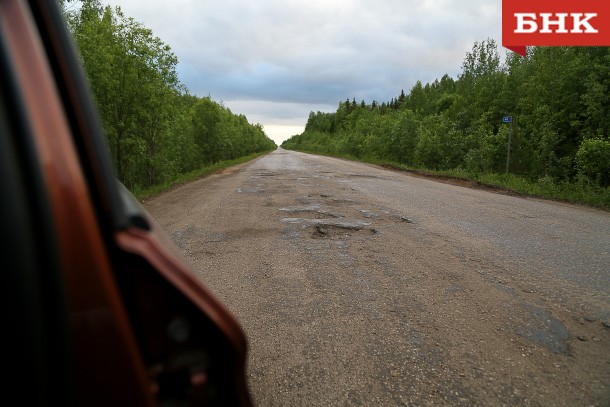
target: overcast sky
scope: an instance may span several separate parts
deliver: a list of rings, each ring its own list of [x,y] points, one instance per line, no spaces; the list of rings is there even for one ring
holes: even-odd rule
[[[310,111],[335,111],[339,101],[347,99],[384,102],[398,95],[403,88],[407,93],[419,78],[424,84],[447,74],[456,77],[466,53],[471,50],[474,42],[492,38],[501,44],[501,0],[190,0],[103,0],[112,5],[119,5],[125,14],[143,24],[170,46],[179,59],[178,72],[181,81],[191,93],[200,96],[210,95],[215,101],[221,101],[235,113],[244,114],[251,123],[261,123],[268,135],[278,143],[292,135],[302,132]]]

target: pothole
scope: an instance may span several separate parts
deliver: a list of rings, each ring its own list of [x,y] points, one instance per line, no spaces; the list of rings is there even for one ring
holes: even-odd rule
[[[362,210],[357,210],[366,218],[378,218],[379,216],[379,214],[370,210],[360,209]]]
[[[327,219],[303,218],[284,218],[280,222],[297,225],[302,225],[303,229],[311,228],[311,238],[345,238],[350,236],[356,232],[363,232],[373,234],[378,233],[376,229],[367,227],[372,223],[354,219],[348,219],[342,218],[341,220]]]
[[[404,216],[400,216],[400,220],[403,222],[411,224],[415,223],[415,220],[411,218]]]
[[[373,229],[368,229],[364,227],[354,227],[343,225],[327,224],[329,225],[319,224],[314,226],[311,237],[315,239],[325,238],[336,239],[347,238],[351,236],[354,232],[367,232],[373,234],[377,232]]]
[[[346,198],[334,198],[330,199],[332,205],[359,205],[362,203],[360,202],[352,199]]]
[[[318,225],[335,226],[334,227],[352,230],[361,230],[366,227],[371,225],[371,223],[355,219],[349,219],[345,218],[341,220],[318,219],[304,218],[284,218],[280,221],[284,223],[299,224],[311,225],[315,226]]]
[[[524,318],[524,325],[516,332],[521,336],[531,341],[539,344],[556,354],[569,354],[569,341],[571,338],[571,334],[560,319],[554,316],[551,312],[536,306],[525,304],[524,309],[528,318]]]
[[[292,207],[280,208],[279,210],[283,212],[294,214],[313,214],[317,219],[324,218],[344,218],[344,215],[334,212],[329,211],[322,209],[320,209],[319,205],[313,205],[305,207]]]

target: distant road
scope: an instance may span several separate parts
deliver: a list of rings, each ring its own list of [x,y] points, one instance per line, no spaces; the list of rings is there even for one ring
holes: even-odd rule
[[[206,285],[216,292],[243,324],[250,342],[249,381],[254,400],[259,406],[456,405],[610,406],[610,214],[604,211],[535,199],[528,199],[450,185],[349,161],[279,150],[258,160],[172,190],[144,204],[183,251]]]

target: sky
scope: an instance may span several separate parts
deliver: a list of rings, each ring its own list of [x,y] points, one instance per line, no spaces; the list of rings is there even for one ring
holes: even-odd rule
[[[310,111],[334,112],[340,102],[349,99],[385,102],[399,95],[403,88],[407,93],[419,79],[425,84],[448,74],[455,78],[460,73],[463,59],[475,42],[491,38],[501,45],[501,0],[182,0],[102,0],[102,4],[119,5],[124,13],[152,30],[154,34],[171,47],[179,61],[177,69],[180,80],[192,94],[221,102],[234,113],[246,115],[250,123],[262,123],[267,134],[278,144],[293,135],[302,133]]]

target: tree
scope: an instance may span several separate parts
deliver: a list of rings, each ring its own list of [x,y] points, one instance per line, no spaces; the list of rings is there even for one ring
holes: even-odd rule
[[[610,141],[599,139],[589,139],[582,142],[576,155],[576,160],[579,173],[595,183],[605,188],[610,186]]]
[[[495,40],[486,40],[475,43],[464,59],[461,73],[456,80],[447,75],[430,83],[416,82],[408,93],[401,91],[398,97],[380,105],[374,100],[368,109],[363,101],[359,107],[347,110],[341,103],[336,113],[310,116],[304,133],[294,140],[304,150],[314,144],[317,151],[388,160],[433,169],[467,169],[474,173],[504,172],[506,162],[506,145],[509,128],[502,124],[502,116],[513,116],[513,130],[511,146],[511,172],[534,181],[544,178],[567,183],[578,177],[600,185],[607,185],[608,170],[606,152],[610,129],[610,50],[606,47],[530,47],[526,59],[510,52],[502,63]],[[323,119],[331,121],[330,131]],[[324,137],[328,131],[333,137]]]
[[[123,14],[120,8],[102,7],[98,0],[84,0],[78,9],[63,8],[78,48],[96,100],[119,179],[130,188],[145,187],[169,180],[178,174],[218,160],[275,148],[275,144],[262,132],[262,128],[250,125],[244,117],[238,117],[222,106],[208,98],[199,98],[189,95],[179,82],[176,71],[177,59],[169,47],[141,24]]]
[[[419,118],[412,110],[405,110],[398,113],[389,137],[387,156],[390,160],[410,165],[414,165],[414,159],[415,149],[417,145],[419,136]]]
[[[99,107],[119,178],[129,186],[139,183],[149,185],[156,183],[158,170],[162,168],[164,160],[159,157],[159,146],[163,144],[163,139],[169,137],[169,124],[174,98],[178,91],[179,84],[175,69],[177,61],[170,48],[135,20],[125,17],[120,8],[101,8],[98,1],[84,1],[79,14],[73,14],[71,26]]]

